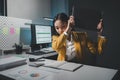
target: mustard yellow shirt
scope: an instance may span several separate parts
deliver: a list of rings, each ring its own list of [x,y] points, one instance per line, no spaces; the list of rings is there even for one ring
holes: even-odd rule
[[[101,54],[103,50],[103,46],[106,42],[106,38],[104,37],[99,36],[98,39],[98,41],[96,42],[94,42],[90,40],[89,39],[86,32],[74,32],[76,31],[72,32],[74,47],[75,47],[76,55],[77,58],[82,59],[84,52],[83,54],[84,47],[87,47],[91,53],[96,54],[94,53],[98,53]],[[66,41],[67,37],[63,32],[62,34],[58,36],[56,35],[52,36],[52,40],[53,38],[52,43],[52,47],[58,54],[57,60],[60,61],[65,61],[66,59]]]

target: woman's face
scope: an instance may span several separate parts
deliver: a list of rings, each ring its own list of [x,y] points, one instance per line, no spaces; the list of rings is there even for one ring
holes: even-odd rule
[[[65,30],[67,26],[66,27],[66,23],[64,23],[60,20],[56,20],[54,24],[55,27],[55,31],[56,30],[58,34],[62,34]]]

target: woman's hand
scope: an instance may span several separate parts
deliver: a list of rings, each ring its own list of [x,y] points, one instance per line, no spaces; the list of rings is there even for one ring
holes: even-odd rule
[[[66,30],[63,32],[65,32],[69,35],[70,34],[73,27],[75,23],[74,18],[74,16],[70,16],[68,22]]]
[[[68,22],[68,27],[74,28],[72,27],[75,25],[74,16],[70,16]]]
[[[100,19],[100,21],[97,26],[98,34],[98,36],[101,36],[102,35],[103,27],[103,19]]]

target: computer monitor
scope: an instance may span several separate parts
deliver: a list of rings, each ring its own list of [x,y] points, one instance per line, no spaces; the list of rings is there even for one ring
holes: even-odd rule
[[[47,25],[38,25],[32,24],[31,27],[31,47],[32,45],[34,49],[36,46],[37,49],[36,50],[41,48],[39,47],[46,47],[46,44],[50,44],[52,41],[52,39],[51,34],[52,36],[51,31],[51,26]]]
[[[30,27],[21,27],[20,30],[20,42],[24,44],[25,45],[30,45],[31,43],[31,31]]]

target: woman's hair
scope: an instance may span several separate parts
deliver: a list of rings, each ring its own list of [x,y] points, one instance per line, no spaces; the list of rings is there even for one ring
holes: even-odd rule
[[[64,13],[58,13],[55,17],[53,21],[53,31],[54,31],[53,35],[58,35],[58,34],[55,29],[54,24],[56,20],[61,20],[63,23],[65,23],[63,22],[68,23],[68,21],[69,17]]]
[[[53,21],[53,25],[54,24],[56,20],[61,20],[62,22],[66,22],[67,24],[69,17],[64,13],[58,13],[57,16],[56,15]]]

